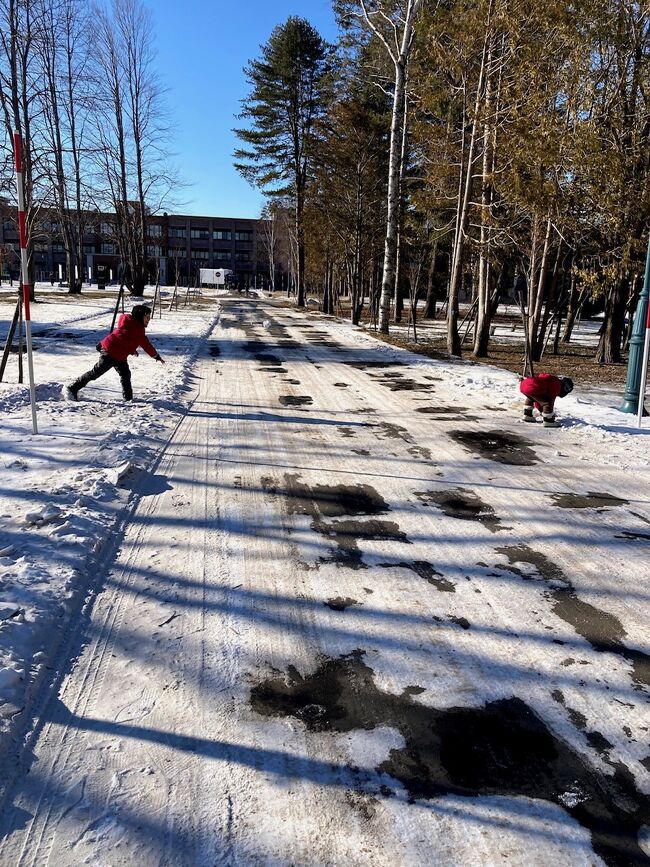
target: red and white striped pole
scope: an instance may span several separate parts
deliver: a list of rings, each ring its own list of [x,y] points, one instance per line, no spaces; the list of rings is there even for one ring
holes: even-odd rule
[[[644,411],[644,407],[649,356],[650,354],[650,300],[649,298],[647,313],[645,337],[642,370],[639,386],[638,414],[637,419],[638,428],[642,428],[642,419]]]
[[[33,433],[38,434],[37,424],[35,388],[33,366],[32,341],[30,306],[30,299],[27,252],[27,237],[22,166],[22,144],[19,132],[14,131],[14,149],[18,205],[19,230],[21,259],[21,279],[23,295],[23,305],[25,322],[28,362],[28,366]]]

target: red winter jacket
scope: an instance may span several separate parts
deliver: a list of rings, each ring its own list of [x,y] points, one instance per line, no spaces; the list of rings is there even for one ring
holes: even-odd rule
[[[561,380],[556,376],[546,373],[542,373],[535,376],[529,377],[523,380],[520,384],[520,389],[521,393],[535,401],[535,407],[541,411],[544,405],[549,405],[552,410],[556,398],[560,395],[561,387]]]
[[[157,351],[147,338],[144,325],[130,314],[122,314],[118,322],[117,328],[101,341],[101,348],[112,358],[117,361],[126,361],[129,355],[133,355],[139,347],[143,348],[147,354],[154,358],[158,355]]]

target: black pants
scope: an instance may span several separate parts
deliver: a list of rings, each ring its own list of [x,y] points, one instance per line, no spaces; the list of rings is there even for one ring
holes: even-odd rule
[[[116,369],[120,377],[124,399],[128,401],[132,400],[133,396],[131,381],[131,374],[127,361],[118,361],[114,359],[102,350],[99,360],[92,369],[88,371],[77,379],[69,388],[76,393],[91,381],[96,380],[112,368]]]

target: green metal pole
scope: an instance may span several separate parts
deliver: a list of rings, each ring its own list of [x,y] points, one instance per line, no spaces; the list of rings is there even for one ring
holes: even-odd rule
[[[627,376],[623,401],[620,410],[625,413],[637,414],[639,407],[639,396],[641,385],[641,378],[647,315],[650,292],[650,239],[649,237],[644,284],[638,302],[635,315],[632,335],[630,340]],[[647,414],[644,408],[643,415]]]

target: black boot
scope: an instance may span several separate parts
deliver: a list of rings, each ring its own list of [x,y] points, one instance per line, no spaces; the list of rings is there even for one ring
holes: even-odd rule
[[[544,413],[543,418],[543,426],[546,428],[557,428],[561,427],[561,423],[558,421],[556,419],[555,413],[549,413],[551,414]]]

